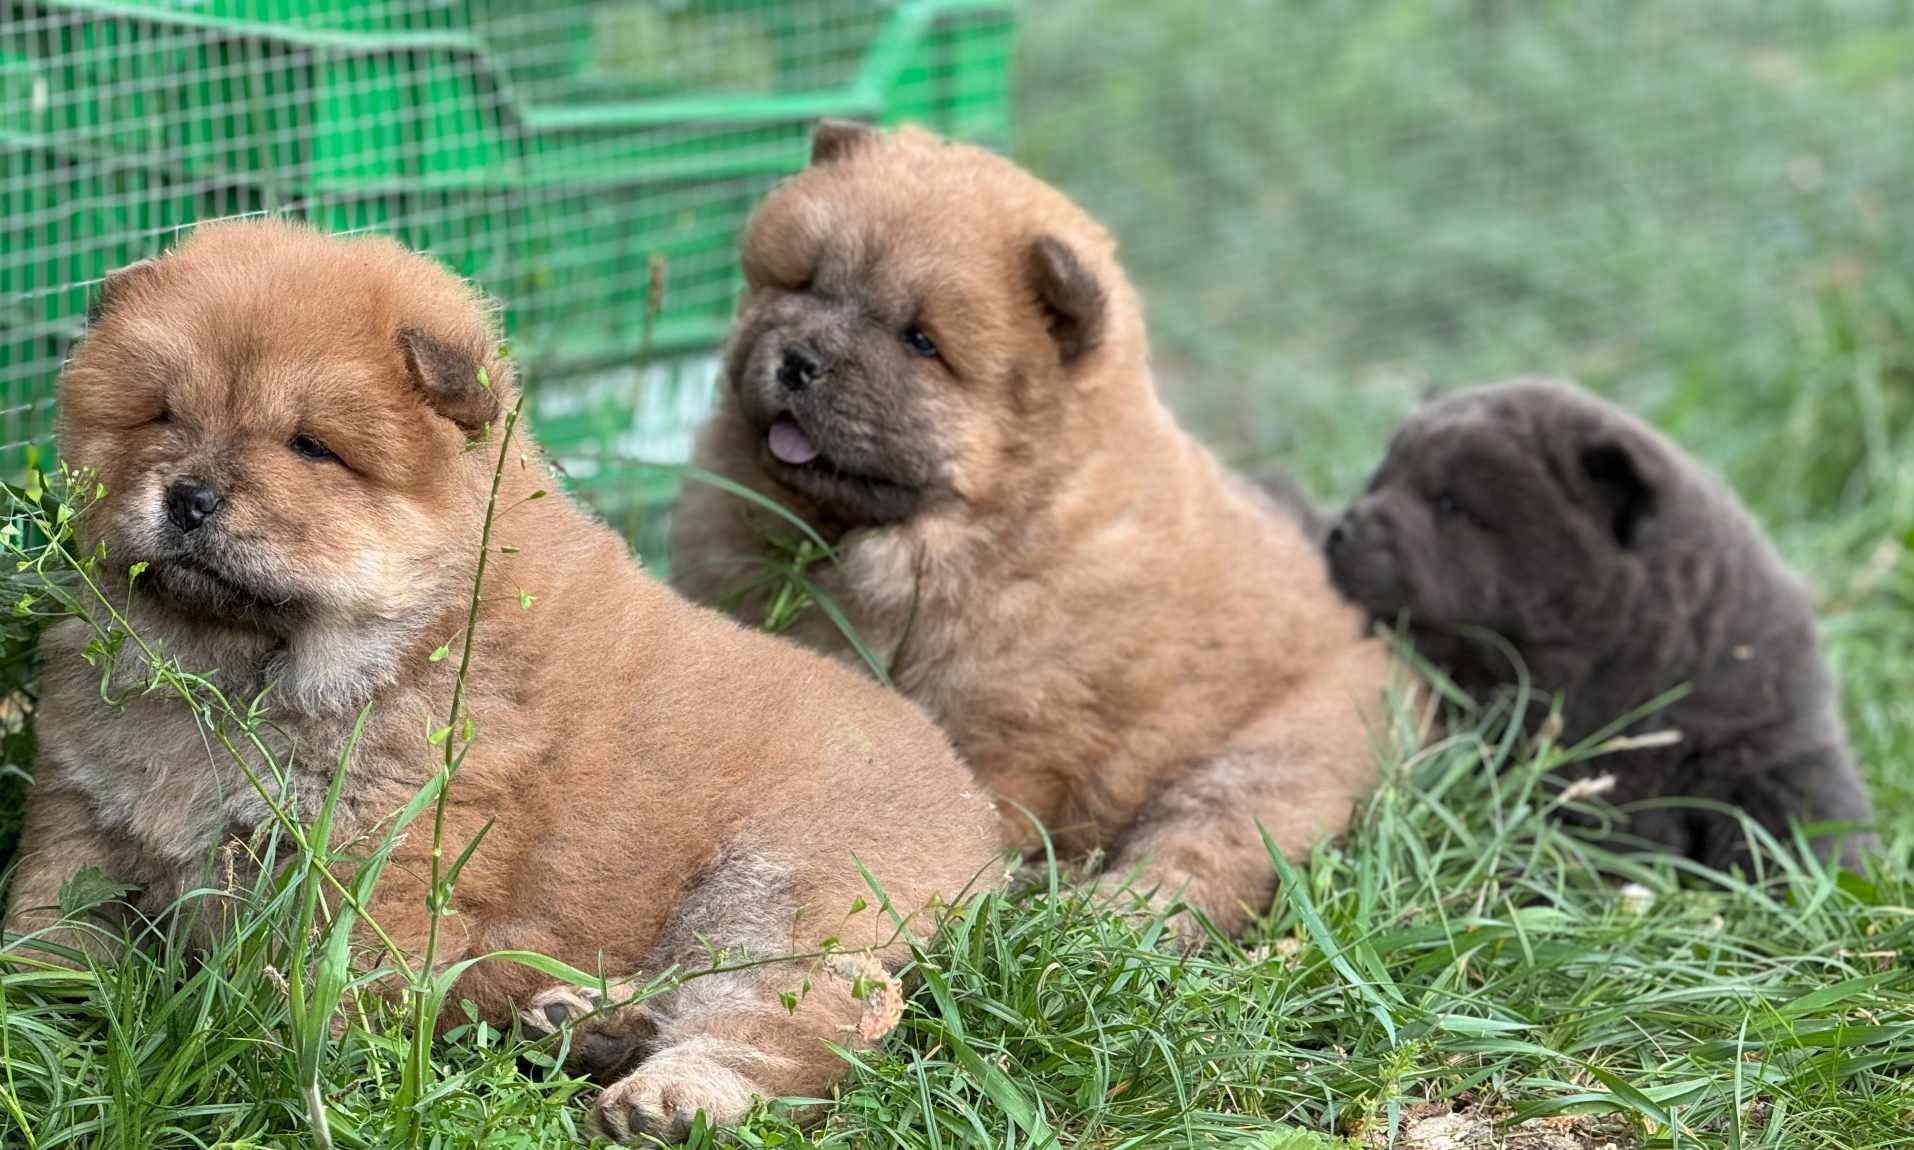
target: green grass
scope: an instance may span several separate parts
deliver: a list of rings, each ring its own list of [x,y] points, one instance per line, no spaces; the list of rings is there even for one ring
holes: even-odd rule
[[[1181,959],[1062,889],[976,899],[924,953],[904,1027],[802,1131],[777,1107],[736,1136],[745,1145],[1120,1148],[1187,1144],[1312,1150],[1380,1135],[1433,1099],[1509,1120],[1587,1112],[1592,1146],[1914,1146],[1914,538],[1914,218],[1907,215],[1914,36],[1896,5],[1555,5],[1422,0],[1374,5],[1138,5],[1119,0],[1053,0],[1027,6],[1022,156],[1113,224],[1151,301],[1159,357],[1179,407],[1235,459],[1278,458],[1326,498],[1351,492],[1420,391],[1525,370],[1571,372],[1642,410],[1732,479],[1823,594],[1828,647],[1844,678],[1849,726],[1881,805],[1886,845],[1874,874],[1838,877],[1784,862],[1765,884],[1710,891],[1683,884],[1675,864],[1608,859],[1552,825],[1538,774],[1559,750],[1530,747],[1490,723],[1396,765],[1346,841],[1312,858],[1248,937]],[[69,973],[0,954],[0,1147],[310,1146],[302,1079],[314,1075],[337,1145],[563,1146],[575,1137],[582,1087],[506,1037],[472,1026],[437,1045],[418,1101],[406,1103],[407,1027],[375,1017],[320,1045],[289,999],[284,972],[304,954],[295,885],[205,896],[240,903],[241,928],[203,959],[169,938],[118,964]],[[6,736],[0,838],[6,836],[32,738]]]
[[[1764,887],[1707,894],[1682,885],[1675,866],[1602,858],[1549,822],[1537,759],[1497,771],[1521,745],[1469,736],[1455,738],[1394,771],[1345,847],[1318,855],[1247,938],[1180,959],[1065,890],[975,899],[919,959],[920,992],[883,1057],[867,1059],[819,1128],[805,1135],[770,1113],[740,1136],[745,1145],[1044,1145],[1249,1145],[1252,1133],[1280,1130],[1373,1131],[1424,1098],[1456,1098],[1515,1117],[1595,1110],[1677,1145],[1745,1145],[1889,1146],[1906,1137],[1914,1030],[1906,1018],[1914,974],[1892,957],[1914,948],[1913,892],[1904,869],[1872,881],[1786,866]],[[14,1145],[245,1146],[299,1142],[306,1123],[297,1083],[299,1042],[279,957],[299,941],[289,894],[267,888],[230,896],[253,908],[241,929],[202,963],[172,939],[117,965],[66,974],[16,958],[4,964],[0,1052]],[[420,1112],[418,1145],[557,1145],[571,1138],[578,1089],[535,1050],[522,1063],[504,1036],[472,1026],[440,1044]],[[338,1146],[385,1146],[404,1078],[403,1026],[353,1029],[323,1054],[319,1079]],[[1600,877],[1629,878],[1657,895],[1647,908]]]

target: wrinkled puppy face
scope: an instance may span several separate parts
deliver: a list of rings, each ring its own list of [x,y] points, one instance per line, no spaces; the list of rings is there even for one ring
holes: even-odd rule
[[[1057,193],[998,157],[910,130],[890,134],[829,120],[818,127],[811,166],[769,196],[749,225],[741,247],[747,287],[726,353],[725,374],[739,414],[758,441],[759,462],[768,474],[846,527],[895,523],[948,500],[982,501],[1007,477],[1006,458],[1061,397],[1062,381],[1092,358],[1104,330],[1106,297],[1089,259],[1108,245],[1100,230]]]
[[[1651,458],[1628,429],[1613,422],[1587,397],[1555,383],[1523,383],[1468,390],[1437,399],[1402,425],[1368,488],[1333,529],[1327,543],[1332,578],[1344,593],[1383,622],[1407,612],[1425,653],[1441,660],[1442,634],[1466,627],[1486,628],[1515,643],[1567,641],[1591,623],[1614,575],[1636,562],[1650,532],[1658,495]]]
[[[480,365],[499,371],[484,314],[465,285],[437,265],[381,239],[336,240],[276,220],[205,226],[164,257],[116,273],[104,286],[88,333],[61,379],[58,442],[67,464],[94,471],[107,494],[81,521],[88,546],[103,542],[110,565],[122,575],[144,563],[136,588],[184,616],[288,636],[309,624],[391,621],[420,609],[434,592],[431,556],[461,542],[470,522],[462,448],[499,413],[500,392],[478,386]]]

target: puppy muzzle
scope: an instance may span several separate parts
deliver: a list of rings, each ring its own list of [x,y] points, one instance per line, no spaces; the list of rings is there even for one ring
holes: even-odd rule
[[[1345,596],[1377,618],[1392,615],[1407,606],[1398,558],[1388,525],[1373,512],[1359,504],[1347,511],[1331,528],[1324,542],[1332,581]]]

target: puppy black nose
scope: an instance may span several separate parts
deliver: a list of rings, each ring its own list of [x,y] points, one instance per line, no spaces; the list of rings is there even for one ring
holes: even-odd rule
[[[182,532],[192,532],[218,509],[222,502],[220,494],[212,488],[193,480],[185,480],[173,484],[166,493],[165,502],[168,519]]]
[[[1346,518],[1336,522],[1330,529],[1326,537],[1325,546],[1332,551],[1342,545],[1348,537],[1347,522]]]
[[[777,373],[778,382],[787,389],[793,391],[802,390],[810,384],[823,372],[824,363],[816,351],[803,344],[792,344],[785,347]]]

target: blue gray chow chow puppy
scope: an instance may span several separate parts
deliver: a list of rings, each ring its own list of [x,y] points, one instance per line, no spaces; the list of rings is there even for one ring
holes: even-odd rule
[[[1866,824],[1873,814],[1838,720],[1836,685],[1818,647],[1810,596],[1731,492],[1644,423],[1571,385],[1549,380],[1520,380],[1449,394],[1421,408],[1399,429],[1369,486],[1329,533],[1326,543],[1335,584],[1379,621],[1406,619],[1417,650],[1479,699],[1515,681],[1518,659],[1539,692],[1562,695],[1564,740],[1582,740],[1677,687],[1689,693],[1632,724],[1627,733],[1672,732],[1666,738],[1569,767],[1572,776],[1613,775],[1609,799],[1630,812],[1623,840],[1653,843],[1722,869],[1748,859],[1740,821],[1710,804],[1732,805],[1785,838],[1791,821],[1818,824],[1816,848],[1852,864],[1868,839],[1831,824]],[[1706,804],[1644,803],[1665,797],[1709,800]]]

